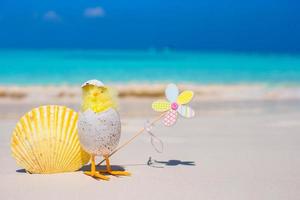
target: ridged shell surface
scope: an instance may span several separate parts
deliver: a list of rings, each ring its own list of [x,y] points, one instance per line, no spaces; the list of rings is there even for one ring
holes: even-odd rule
[[[94,155],[107,155],[111,153],[115,149],[119,142],[121,131],[121,124],[120,120],[119,115],[115,109],[111,108],[107,110],[99,113],[96,113],[89,109],[84,112],[80,113],[79,112],[78,128],[78,132],[81,145],[83,146],[84,150]]]
[[[73,110],[63,106],[52,105],[42,106],[34,109],[24,115],[17,124],[12,136],[11,143],[12,156],[16,159],[18,165],[24,168],[31,173],[55,173],[76,171],[89,161],[90,155],[83,150],[79,141],[77,127],[78,114]]]

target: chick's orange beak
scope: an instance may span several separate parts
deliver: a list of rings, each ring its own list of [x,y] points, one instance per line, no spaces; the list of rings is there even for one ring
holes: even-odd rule
[[[98,97],[99,96],[99,92],[96,92],[92,93],[93,97]]]

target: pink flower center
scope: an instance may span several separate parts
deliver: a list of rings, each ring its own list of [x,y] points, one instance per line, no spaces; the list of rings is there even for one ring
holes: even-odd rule
[[[175,102],[171,104],[171,108],[174,110],[177,110],[178,108],[178,104]]]

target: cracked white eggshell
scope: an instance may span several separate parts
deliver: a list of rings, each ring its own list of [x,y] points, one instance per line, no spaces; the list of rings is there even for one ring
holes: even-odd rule
[[[115,109],[111,108],[107,110],[99,113],[96,113],[89,109],[83,112],[79,113],[78,126],[78,133],[80,142],[84,150],[91,154],[96,155],[107,155],[111,153],[118,145],[121,133],[121,123],[120,118],[118,113]]]

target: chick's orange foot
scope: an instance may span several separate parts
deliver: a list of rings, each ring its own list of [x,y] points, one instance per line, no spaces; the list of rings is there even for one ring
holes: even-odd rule
[[[98,172],[108,174],[116,176],[131,176],[131,173],[126,171],[116,171],[110,170],[112,171],[105,170],[101,170]]]
[[[87,171],[83,173],[85,174],[92,177],[96,179],[99,179],[108,181],[110,178],[104,175],[103,175],[96,171],[92,172],[94,171]]]
[[[96,171],[95,160],[95,156],[93,155],[91,155],[91,169],[90,171],[86,171],[83,173],[94,178],[99,179],[105,180],[109,180],[110,178],[104,175],[100,174],[100,172]]]
[[[110,163],[109,158],[108,156],[104,156],[106,163],[106,170],[101,170],[98,172],[103,173],[104,173],[117,176],[130,176],[131,174],[131,173],[126,171],[122,171],[112,170]]]

